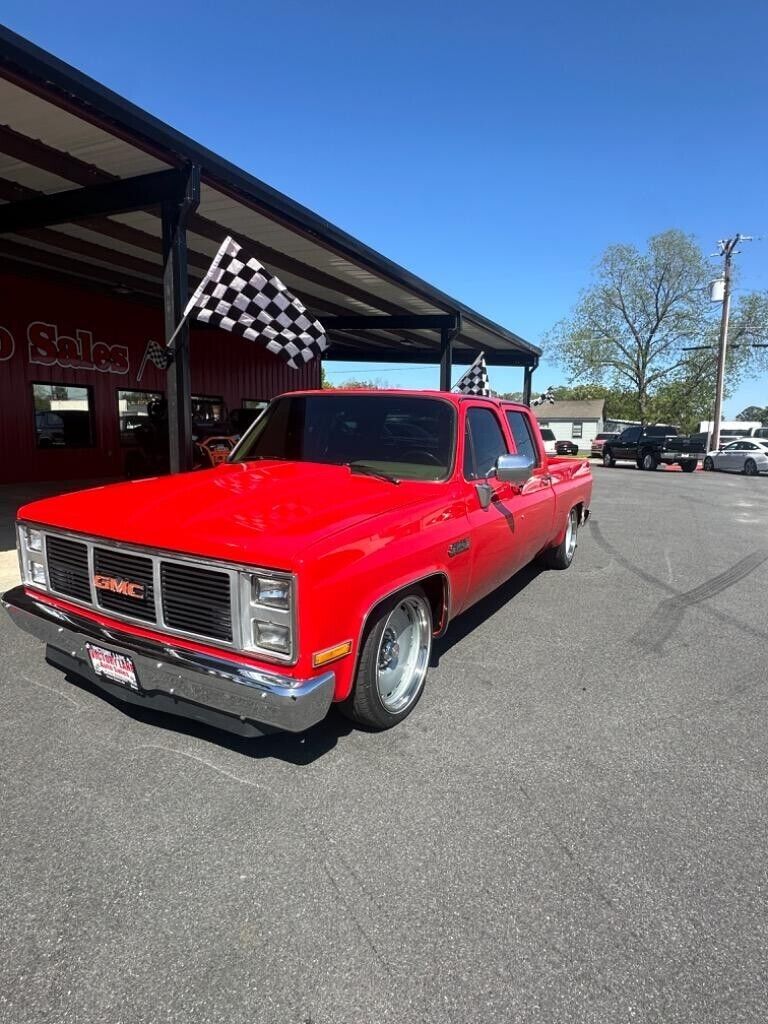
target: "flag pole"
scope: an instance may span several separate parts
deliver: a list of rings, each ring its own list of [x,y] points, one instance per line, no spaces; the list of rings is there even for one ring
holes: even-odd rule
[[[148,357],[149,351],[149,344],[145,347],[145,351],[137,376],[137,383],[140,383],[142,378]]]
[[[189,317],[189,310],[184,313],[182,318],[177,326],[171,336],[166,343],[166,348],[170,348],[176,337]]]

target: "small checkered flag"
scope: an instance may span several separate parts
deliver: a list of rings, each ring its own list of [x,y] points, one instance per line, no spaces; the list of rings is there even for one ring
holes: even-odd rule
[[[491,397],[491,392],[489,386],[488,373],[483,351],[481,352],[473,363],[454,386],[459,391],[466,394]]]
[[[552,386],[549,386],[547,390],[536,398],[531,403],[532,406],[539,406],[547,402],[550,404],[555,404],[555,399]]]
[[[232,237],[228,236],[221,245],[209,269],[184,310],[185,319],[191,312],[201,321],[241,335],[248,340],[262,342],[269,351],[283,358],[295,370],[322,353],[328,345],[325,330],[319,321],[310,317],[302,303],[254,257],[248,255]]]
[[[151,362],[159,369],[166,370],[173,359],[173,351],[152,340],[150,340],[147,345],[137,376],[137,383],[141,382],[143,374],[147,361]]]

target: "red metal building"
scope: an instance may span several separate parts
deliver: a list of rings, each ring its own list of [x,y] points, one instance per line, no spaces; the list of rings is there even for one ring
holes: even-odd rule
[[[136,447],[131,428],[146,416],[149,396],[165,396],[167,374],[143,359],[149,340],[163,341],[163,310],[68,283],[38,280],[5,273],[0,275],[0,481],[55,480],[124,475],[128,454]],[[320,386],[320,363],[316,360],[296,371],[258,346],[226,331],[191,329],[191,388],[196,416],[213,418],[222,409],[252,408],[285,391]]]

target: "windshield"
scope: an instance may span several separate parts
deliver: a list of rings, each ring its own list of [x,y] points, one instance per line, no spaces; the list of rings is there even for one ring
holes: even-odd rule
[[[450,473],[453,461],[455,425],[455,413],[452,404],[438,399],[369,394],[330,393],[321,395],[283,396],[272,403],[237,449],[233,461],[240,462],[265,459],[345,465],[364,473],[366,469],[397,478],[429,481],[444,480]]]
[[[541,436],[544,441],[554,441],[555,437],[554,432],[550,429],[543,428],[545,429],[541,429]]]

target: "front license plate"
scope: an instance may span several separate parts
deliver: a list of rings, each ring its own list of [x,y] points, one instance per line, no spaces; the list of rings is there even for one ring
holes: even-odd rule
[[[98,675],[106,677],[112,681],[136,691],[140,689],[136,672],[132,659],[125,655],[87,643],[86,648],[88,652],[93,670]]]

